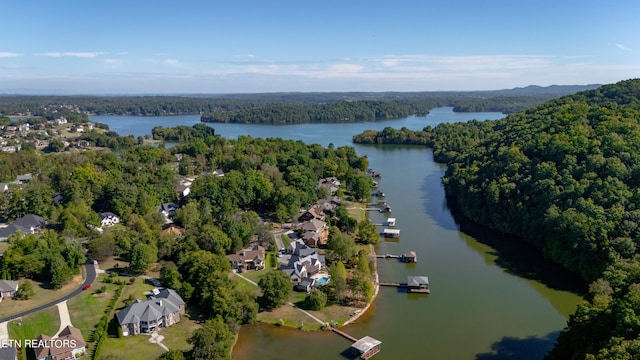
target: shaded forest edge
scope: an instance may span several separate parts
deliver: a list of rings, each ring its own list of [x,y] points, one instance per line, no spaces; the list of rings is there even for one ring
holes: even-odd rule
[[[596,88],[599,85],[555,86],[544,87],[532,86],[507,90],[454,92],[352,92],[320,93],[284,93],[160,96],[46,96],[0,95],[0,115],[42,116],[54,113],[77,113],[97,115],[160,116],[171,115],[202,115],[202,121],[276,124],[314,122],[370,121],[401,118],[411,115],[426,115],[431,108],[449,106],[460,112],[488,111],[512,113],[576,91]]]
[[[640,354],[640,260],[637,253],[640,242],[640,123],[640,79],[621,82],[553,100],[498,120],[443,124],[418,131],[387,128],[379,132],[366,131],[353,137],[356,143],[422,144],[432,147],[434,159],[447,164],[447,171],[442,180],[448,196],[452,197],[467,218],[496,230],[527,240],[540,249],[545,256],[575,272],[591,283],[586,300],[571,317],[552,351],[547,355],[547,359],[565,359],[604,358],[629,359]]]

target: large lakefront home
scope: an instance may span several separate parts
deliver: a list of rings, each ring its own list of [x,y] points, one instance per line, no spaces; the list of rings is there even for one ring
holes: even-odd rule
[[[133,304],[117,313],[116,316],[123,335],[126,336],[151,333],[160,328],[168,327],[180,321],[180,315],[185,314],[185,303],[181,297],[172,289],[161,289],[155,295],[144,301],[136,300]]]

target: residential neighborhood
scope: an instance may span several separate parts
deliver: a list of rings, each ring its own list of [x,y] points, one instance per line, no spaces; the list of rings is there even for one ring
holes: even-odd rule
[[[67,152],[42,155],[60,162],[49,169],[46,162],[3,178],[0,188],[4,201],[0,203],[0,244],[5,252],[0,267],[7,279],[0,282],[0,314],[6,314],[6,321],[0,324],[0,341],[3,337],[3,325],[13,335],[16,326],[31,326],[33,317],[48,316],[61,321],[60,329],[37,328],[42,340],[77,339],[78,347],[37,347],[17,350],[20,359],[27,353],[43,358],[105,357],[125,343],[150,344],[149,351],[161,354],[176,346],[186,352],[191,345],[187,340],[223,314],[227,323],[236,325],[256,321],[274,323],[260,297],[268,292],[262,280],[276,275],[287,281],[280,284],[297,311],[317,311],[326,306],[337,307],[338,321],[318,312],[321,319],[312,329],[320,329],[331,322],[348,320],[355,309],[364,305],[371,294],[340,287],[340,291],[349,293],[344,296],[329,288],[336,280],[339,285],[349,280],[343,276],[335,280],[331,272],[330,239],[340,233],[356,246],[354,236],[359,219],[350,219],[343,198],[350,190],[334,175],[319,181],[314,173],[312,180],[288,186],[279,179],[293,168],[252,169],[229,158],[223,163],[207,163],[187,148],[178,151],[142,145],[124,151],[122,159],[108,150],[77,156]],[[368,247],[363,247],[343,261],[350,268],[369,252]],[[296,143],[283,153],[298,156],[306,145]],[[259,145],[270,151],[284,145],[280,139],[273,139],[271,146]],[[92,127],[75,125],[75,133],[87,132]],[[289,193],[289,202],[276,198],[278,192]],[[24,307],[33,308],[34,312],[18,313]],[[209,137],[208,141],[225,143],[220,138]],[[20,313],[19,325],[11,316]],[[54,169],[65,166],[70,167],[62,172]],[[24,156],[24,151],[9,156]],[[106,325],[115,322],[118,329]]]

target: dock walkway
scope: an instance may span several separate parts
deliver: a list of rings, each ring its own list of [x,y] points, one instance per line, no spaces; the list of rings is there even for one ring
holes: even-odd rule
[[[331,329],[330,330],[338,334],[355,343],[356,341],[357,343],[358,339],[344,332],[337,329],[338,328],[331,327]]]

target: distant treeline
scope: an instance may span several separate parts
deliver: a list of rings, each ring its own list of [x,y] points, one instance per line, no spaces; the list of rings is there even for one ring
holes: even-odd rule
[[[0,115],[42,116],[72,112],[99,115],[155,116],[172,115],[205,114],[204,119],[230,119],[251,114],[241,111],[251,109],[263,109],[255,113],[276,113],[289,106],[295,107],[295,117],[301,117],[299,109],[295,105],[319,105],[340,104],[346,102],[363,102],[369,109],[352,110],[344,110],[345,105],[339,105],[324,115],[316,109],[308,117],[322,122],[327,116],[331,116],[334,122],[342,121],[339,116],[345,115],[368,119],[394,118],[400,114],[425,114],[431,108],[441,106],[452,106],[457,111],[494,111],[509,113],[518,111],[560,96],[595,87],[593,84],[585,86],[569,86],[533,87],[494,91],[442,92],[339,92],[317,93],[275,93],[167,96],[46,96],[8,95],[0,96]],[[283,119],[274,119],[272,123],[283,123]],[[276,111],[264,110],[271,107],[280,109]],[[362,107],[361,103],[355,107]]]
[[[343,101],[329,104],[286,104],[244,109],[239,111],[227,111],[208,114],[202,116],[200,121],[207,122],[277,124],[323,123],[370,121],[396,119],[402,118],[411,115],[426,115],[429,109],[439,105],[437,101],[412,102],[408,101]]]

